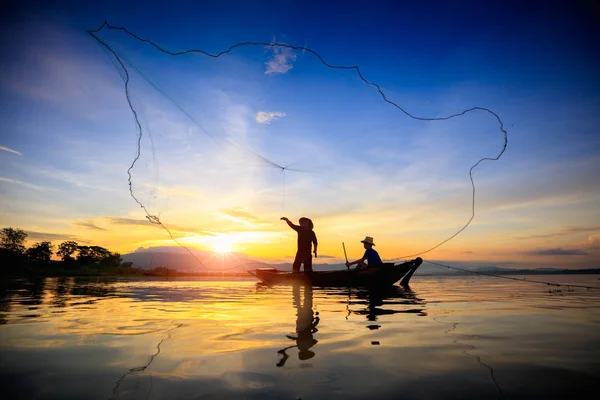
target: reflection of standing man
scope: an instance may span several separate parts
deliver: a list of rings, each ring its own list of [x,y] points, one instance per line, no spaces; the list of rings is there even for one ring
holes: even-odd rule
[[[300,360],[305,360],[314,357],[315,353],[309,350],[313,346],[318,342],[312,337],[318,330],[316,327],[320,320],[317,312],[315,318],[312,309],[313,296],[312,287],[308,286],[304,286],[304,304],[300,304],[300,289],[298,286],[294,286],[294,304],[297,309],[297,317],[296,328],[297,336],[296,338],[289,336],[288,337],[296,340],[299,351],[298,356]]]
[[[300,285],[293,285],[293,303],[297,310],[296,331],[296,335],[286,335],[287,338],[296,341],[296,345],[287,347],[277,352],[284,355],[277,365],[279,367],[284,365],[288,357],[285,351],[296,346],[299,350],[298,355],[299,360],[306,360],[315,356],[314,352],[309,349],[318,342],[312,335],[318,331],[316,327],[320,321],[319,313],[314,314],[312,308],[313,296],[312,287],[308,286],[304,286],[304,304],[301,303],[300,294]]]

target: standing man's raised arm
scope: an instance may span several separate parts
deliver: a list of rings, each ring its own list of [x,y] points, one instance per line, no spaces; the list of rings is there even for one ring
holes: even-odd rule
[[[286,217],[282,217],[279,219],[286,221],[286,222],[289,226],[291,228],[297,231],[300,229],[300,226],[294,224]]]

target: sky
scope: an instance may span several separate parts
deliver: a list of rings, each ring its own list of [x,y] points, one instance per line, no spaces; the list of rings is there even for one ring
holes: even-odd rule
[[[362,82],[355,70],[326,68],[312,52],[262,46],[241,46],[216,59],[199,53],[171,57],[121,31],[105,27],[94,34],[116,51],[129,72],[129,98],[142,128],[141,140],[125,91],[125,73],[114,56],[88,33],[107,21],[174,52],[195,48],[214,54],[240,42],[282,43],[310,48],[332,65],[358,66],[365,79],[380,86],[387,98],[415,117],[440,118],[480,106],[500,116],[509,141],[499,160],[482,162],[472,171],[476,189],[475,216],[469,226],[452,240],[421,256],[429,259],[528,267],[593,268],[600,265],[600,59],[599,10],[592,2],[505,2],[496,5],[471,2],[345,2],[343,6],[320,2],[176,1],[156,5],[145,2],[53,2],[6,3],[2,12],[0,94],[0,226],[26,230],[29,245],[46,239],[58,244],[65,240],[102,246],[123,253],[177,245],[161,225],[151,224],[133,196],[168,228],[179,244],[238,260],[258,259],[273,263],[288,262],[294,257],[296,236],[279,218],[312,217],[319,242],[319,262],[341,262],[344,242],[350,259],[362,257],[362,238],[372,236],[383,259],[411,257],[432,248],[460,230],[472,216],[472,189],[468,170],[482,158],[498,158],[505,141],[496,116],[481,109],[443,122],[416,120],[384,101],[377,89]]]

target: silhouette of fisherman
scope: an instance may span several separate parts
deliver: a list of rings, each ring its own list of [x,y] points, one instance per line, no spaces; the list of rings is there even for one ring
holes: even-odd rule
[[[314,251],[315,259],[317,256],[317,248],[318,244],[315,232],[313,230],[314,226],[312,221],[309,218],[303,217],[299,219],[299,225],[294,225],[287,217],[283,217],[280,219],[286,221],[288,225],[298,233],[297,251],[293,266],[293,272],[296,273],[300,272],[300,265],[303,264],[305,273],[312,273],[312,256],[311,252],[312,244],[314,244]]]
[[[374,243],[372,237],[367,236],[360,242],[364,244],[365,252],[361,259],[351,262],[346,262],[346,265],[348,268],[356,263],[357,268],[372,268],[381,265],[382,261],[379,255],[375,249],[373,249]],[[364,262],[367,261],[367,263]]]
[[[313,314],[312,305],[313,296],[312,287],[308,286],[304,286],[304,305],[300,300],[300,285],[294,285],[293,290],[293,303],[297,310],[296,335],[286,335],[287,339],[296,340],[296,344],[277,351],[284,356],[276,365],[279,367],[283,366],[289,357],[285,351],[296,346],[299,350],[298,355],[299,360],[306,360],[315,356],[314,352],[309,349],[318,342],[312,335],[318,331],[316,327],[320,321],[319,313]]]

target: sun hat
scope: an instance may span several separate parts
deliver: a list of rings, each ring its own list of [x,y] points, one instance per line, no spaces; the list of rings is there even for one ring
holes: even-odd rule
[[[312,229],[314,228],[314,224],[313,224],[312,220],[306,217],[301,217],[299,220],[299,221],[301,224],[303,220],[306,220],[308,223],[310,229]]]
[[[364,240],[361,241],[361,243],[366,243],[370,244],[374,246],[375,245],[373,241],[373,238],[368,236],[366,236]]]

